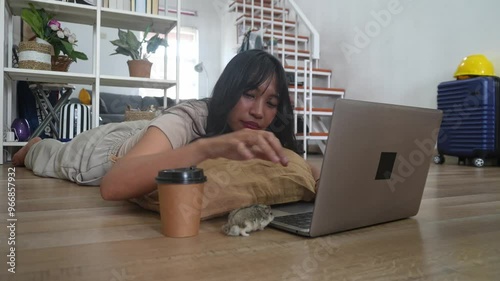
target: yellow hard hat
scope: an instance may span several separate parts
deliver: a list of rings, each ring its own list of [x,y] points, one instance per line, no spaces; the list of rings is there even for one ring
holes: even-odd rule
[[[91,105],[91,96],[89,92],[86,89],[82,88],[79,93],[79,99],[81,103],[87,105]]]
[[[458,65],[457,69],[453,77],[466,76],[495,76],[493,64],[483,55],[479,54],[471,55],[463,58],[462,62]]]

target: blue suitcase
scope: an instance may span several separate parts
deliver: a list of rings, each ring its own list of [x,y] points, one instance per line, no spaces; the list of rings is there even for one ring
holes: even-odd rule
[[[479,167],[484,166],[486,158],[494,158],[498,159],[500,155],[500,115],[498,111],[500,110],[500,78],[491,76],[479,77],[463,80],[459,80],[440,83],[438,86],[437,105],[439,109],[443,111],[443,119],[440,130],[437,144],[438,154],[434,158],[434,163],[439,164],[444,163],[444,155],[457,156],[459,159],[459,163],[467,163],[471,161],[474,166]]]

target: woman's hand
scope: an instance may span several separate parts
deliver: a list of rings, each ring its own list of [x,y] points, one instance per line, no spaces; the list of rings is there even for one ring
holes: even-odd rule
[[[221,157],[236,160],[247,160],[257,158],[274,162],[275,163],[280,163],[286,167],[288,163],[288,159],[285,155],[284,150],[280,142],[273,133],[267,131],[259,130],[243,129],[231,133],[215,137],[199,140],[201,141],[205,141],[207,152],[209,158],[216,158]]]

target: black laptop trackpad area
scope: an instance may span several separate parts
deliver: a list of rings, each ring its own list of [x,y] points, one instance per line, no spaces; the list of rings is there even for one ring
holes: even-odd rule
[[[293,202],[295,203],[290,203],[278,205],[273,205],[272,208],[273,213],[275,216],[279,216],[295,214],[302,213],[312,212],[314,207],[314,203],[310,202]]]
[[[313,213],[312,212],[308,212],[306,213],[302,213],[284,216],[279,217],[275,217],[274,220],[276,222],[282,223],[287,225],[291,225],[301,229],[309,229],[311,225],[312,217]]]
[[[393,169],[397,154],[398,153],[392,152],[382,152],[381,155],[376,175],[375,180],[386,180],[391,179]]]

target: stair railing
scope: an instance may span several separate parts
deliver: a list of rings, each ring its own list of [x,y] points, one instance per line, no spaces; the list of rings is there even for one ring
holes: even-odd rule
[[[281,0],[282,17],[282,32],[283,36],[282,41],[283,50],[282,55],[283,64],[285,59],[285,52],[284,48],[285,44],[286,18],[286,7],[291,7],[295,12],[296,18],[295,22],[298,24],[300,21],[304,23],[310,34],[309,49],[311,53],[311,57],[318,67],[320,55],[320,36],[318,32],[294,0]],[[271,3],[271,48],[273,51],[274,43],[273,45],[274,35],[275,3],[273,0]],[[251,28],[255,29],[255,21],[254,17],[255,13],[255,0],[251,0],[250,12],[251,18]],[[263,31],[264,21],[264,1],[260,0],[261,8],[261,28]],[[246,0],[243,0],[243,14],[246,14],[248,5]],[[298,36],[298,26],[295,29],[295,41],[297,42]],[[243,31],[246,32],[246,22],[244,19],[243,24]],[[296,42],[296,48],[298,45]]]
[[[275,17],[274,12],[275,11],[274,8],[275,7],[274,2],[271,2],[271,24],[270,33],[271,31],[270,40],[271,48],[270,53],[274,55],[274,22]],[[264,28],[262,28],[263,30],[264,33]],[[284,14],[283,17],[284,19]]]
[[[242,32],[245,33],[246,31],[246,20],[244,17],[242,24]],[[245,17],[246,13],[246,0],[244,0],[243,3],[243,14]],[[240,36],[239,34],[238,32],[238,36]]]
[[[275,12],[279,11],[276,7],[276,2],[280,2],[281,16],[281,60],[284,66],[286,66],[286,23],[287,17],[291,14],[286,12],[286,7],[292,8],[295,12],[294,45],[295,45],[293,57],[294,61],[294,89],[294,111],[299,105],[298,89],[299,45],[299,23],[304,24],[309,32],[310,38],[306,47],[310,52],[310,59],[304,60],[304,64],[303,75],[304,79],[303,84],[303,95],[302,104],[303,110],[302,114],[303,118],[303,144],[304,158],[307,158],[307,143],[311,136],[307,133],[307,129],[312,130],[313,128],[312,94],[313,90],[313,65],[319,68],[320,48],[320,37],[317,31],[294,0],[279,0],[271,2],[270,15],[271,22],[270,27],[270,53],[274,55],[275,49],[275,33]],[[265,24],[264,13],[264,0],[252,0],[248,2],[243,0],[243,14],[247,15],[247,9],[250,9],[251,23],[251,30],[255,29],[255,19],[256,13],[255,4],[260,2],[260,30],[264,36],[265,30],[264,26],[269,25]],[[293,131],[298,132],[297,122],[298,114],[294,114],[295,127]],[[243,31],[247,33],[246,20],[243,20]]]
[[[308,67],[312,62],[309,60],[304,60],[304,82],[303,86],[304,90],[303,95],[303,135],[303,156],[305,160],[307,157],[307,151],[308,139],[312,125],[311,127],[312,114],[309,113],[312,112],[311,104],[312,106],[312,90],[310,93],[309,89],[312,85],[312,80],[309,80],[307,75],[309,74]],[[309,124],[309,134],[307,131],[307,127]]]
[[[262,8],[261,11],[261,23],[260,28],[261,32],[263,31],[264,17],[264,0],[261,0],[260,3]],[[264,37],[263,34],[262,32],[262,37]],[[264,38],[261,39],[264,40]]]
[[[251,17],[250,22],[250,26],[249,30],[254,30],[255,28],[255,12],[256,14],[255,7],[255,0],[251,0],[250,6],[248,9],[250,9],[250,15]],[[248,5],[246,0],[244,0],[243,3],[243,15],[245,16],[247,15],[247,5]],[[242,29],[243,33],[246,33],[248,31],[246,27],[246,20],[243,20],[242,26],[243,30]],[[262,27],[263,19],[263,11],[261,11],[261,25]],[[261,5],[263,8],[263,0],[261,0]]]
[[[308,67],[307,72],[305,69],[305,80],[309,79],[309,84],[308,82],[309,87],[306,89],[305,87],[304,89],[305,93],[307,91],[309,99],[308,114],[309,128],[310,132],[312,131],[313,127],[312,120],[313,122],[313,106],[312,102],[313,98],[313,62],[312,60],[310,61],[306,61],[306,64],[308,64]],[[306,154],[307,156],[307,152],[306,150]]]
[[[311,58],[315,60],[316,60],[317,64],[320,57],[320,37],[318,32],[299,7],[294,0],[285,0],[286,3],[287,1],[294,10],[296,14],[301,20],[309,31],[311,35],[311,50],[310,48],[311,54]]]

